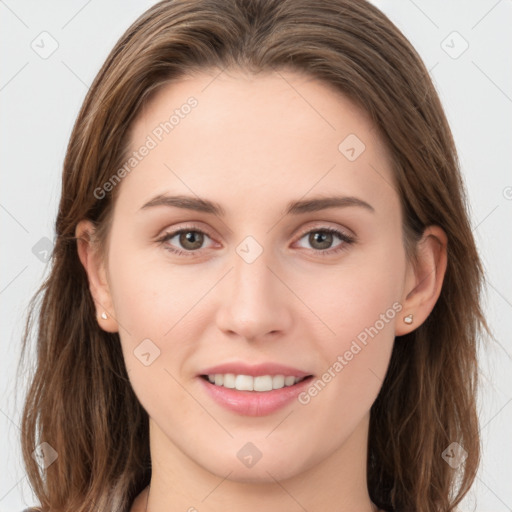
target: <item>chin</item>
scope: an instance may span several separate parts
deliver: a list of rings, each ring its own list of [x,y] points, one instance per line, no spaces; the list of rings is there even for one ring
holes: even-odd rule
[[[212,466],[209,464],[202,466],[207,470],[221,478],[225,478],[230,481],[241,483],[254,484],[275,484],[276,479],[278,481],[286,480],[293,477],[307,469],[302,461],[293,460],[293,457],[283,456],[267,456],[263,455],[252,467],[245,467],[244,463],[237,458],[228,458],[223,465],[216,464]],[[221,460],[220,456],[217,461]]]

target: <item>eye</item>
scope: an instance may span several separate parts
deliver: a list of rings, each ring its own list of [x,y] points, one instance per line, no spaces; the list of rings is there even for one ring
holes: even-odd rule
[[[326,256],[340,252],[347,249],[347,246],[355,242],[355,238],[337,229],[326,227],[321,227],[307,231],[300,236],[299,241],[306,237],[314,252],[323,256]],[[165,246],[166,250],[181,256],[193,256],[202,248],[205,238],[211,238],[207,233],[193,226],[189,227],[183,227],[178,230],[167,233],[156,241]],[[333,249],[329,248],[337,237],[341,242],[338,246]],[[170,242],[176,238],[175,244],[181,245],[182,249],[173,246]]]
[[[323,256],[334,254],[347,249],[347,246],[355,242],[355,238],[339,230],[332,228],[323,227],[310,230],[304,233],[299,240],[301,240],[307,236],[307,241],[313,248],[316,252]],[[329,249],[336,237],[342,241],[335,249]]]
[[[163,244],[166,249],[175,254],[187,256],[194,256],[194,253],[201,249],[204,242],[205,237],[210,238],[210,236],[205,232],[194,227],[185,227],[173,232],[167,233],[156,242]],[[175,243],[179,243],[184,250],[172,246],[170,243],[174,238],[178,238]]]

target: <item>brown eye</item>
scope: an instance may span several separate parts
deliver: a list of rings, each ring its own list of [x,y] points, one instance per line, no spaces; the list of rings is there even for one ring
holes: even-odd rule
[[[331,255],[347,249],[349,245],[355,242],[355,238],[344,233],[344,232],[331,228],[317,228],[304,233],[301,237],[300,240],[307,238],[307,242],[314,251],[315,252],[320,255],[325,256]],[[337,244],[334,248],[331,248],[336,237],[342,242]]]
[[[309,234],[308,240],[312,247],[319,250],[325,250],[329,249],[333,242],[333,234],[328,232],[322,231],[317,231],[311,232]]]
[[[179,242],[182,247],[187,250],[195,250],[200,249],[203,243],[204,239],[204,234],[200,232],[196,231],[181,231],[179,234]]]
[[[185,228],[172,232],[167,233],[157,241],[162,244],[163,244],[165,249],[175,254],[187,256],[194,256],[202,247],[206,239],[211,237],[199,229]]]

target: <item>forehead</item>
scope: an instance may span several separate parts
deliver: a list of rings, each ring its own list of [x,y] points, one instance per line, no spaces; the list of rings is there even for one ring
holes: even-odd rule
[[[149,147],[123,181],[124,196],[139,207],[154,194],[168,191],[198,195],[233,204],[234,195],[240,200],[240,206],[248,208],[281,198],[285,201],[311,193],[336,192],[365,196],[369,200],[373,197],[394,194],[388,152],[365,112],[329,85],[298,73],[280,71],[258,75],[219,72],[192,75],[164,86],[144,105],[132,126],[129,151],[139,153],[144,146]]]
[[[214,128],[241,134],[237,141],[241,140],[244,134],[238,132],[242,127],[247,135],[259,130],[267,133],[279,131],[283,138],[290,135],[312,137],[312,131],[320,131],[320,136],[326,133],[339,136],[347,129],[351,129],[362,137],[367,137],[375,129],[366,113],[330,84],[301,73],[286,71],[266,72],[255,75],[241,71],[221,72],[210,71],[187,76],[162,86],[142,108],[132,127],[132,141],[136,141],[175,116],[171,122],[173,131],[186,116],[190,118],[187,124],[207,130]],[[186,105],[193,99],[197,105],[191,110]],[[179,130],[175,130],[174,137],[179,137]]]

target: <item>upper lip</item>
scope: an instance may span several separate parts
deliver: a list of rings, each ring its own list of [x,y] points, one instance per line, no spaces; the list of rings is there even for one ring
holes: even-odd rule
[[[311,374],[292,367],[271,362],[258,364],[259,365],[251,365],[241,362],[233,362],[231,363],[226,363],[207,368],[200,372],[200,375],[223,374],[230,374],[254,376],[273,375],[293,376],[301,378],[309,376]]]

